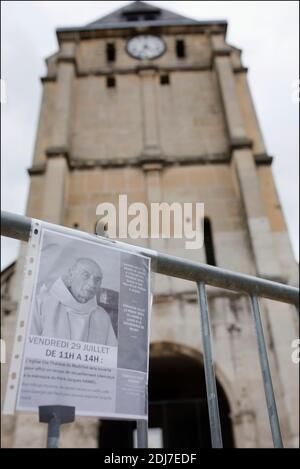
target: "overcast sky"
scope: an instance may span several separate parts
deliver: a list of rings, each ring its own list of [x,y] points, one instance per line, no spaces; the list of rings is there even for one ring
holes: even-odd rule
[[[226,19],[229,24],[227,42],[242,49],[244,65],[250,68],[248,75],[255,104],[269,154],[275,157],[273,168],[279,194],[297,259],[299,259],[299,136],[298,64],[299,48],[299,5],[297,1],[272,2],[266,1],[154,1],[149,2],[199,20],[212,19]],[[31,166],[41,95],[40,77],[46,73],[44,59],[57,50],[56,28],[62,26],[81,26],[131,2],[121,1],[6,1],[1,3],[1,77],[6,82],[6,103],[1,105],[1,168],[1,191],[2,209],[24,214],[29,183],[26,169]],[[18,242],[2,237],[1,250],[1,267],[5,267],[17,257]]]

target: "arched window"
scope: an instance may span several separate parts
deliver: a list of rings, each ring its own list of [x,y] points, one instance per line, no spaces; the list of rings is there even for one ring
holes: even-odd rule
[[[160,81],[161,85],[169,85],[170,83],[170,81],[169,74],[164,74],[160,76]]]
[[[115,62],[116,58],[116,53],[115,44],[113,43],[107,43],[106,48],[106,54],[107,62]]]
[[[212,228],[210,220],[207,216],[204,219],[204,244],[207,264],[214,266],[216,266],[216,262],[214,246],[213,239]]]
[[[185,49],[185,44],[184,40],[176,40],[176,54],[178,58],[185,58],[186,54]]]
[[[107,76],[106,79],[106,84],[107,88],[115,88],[116,86],[116,80],[114,76]]]

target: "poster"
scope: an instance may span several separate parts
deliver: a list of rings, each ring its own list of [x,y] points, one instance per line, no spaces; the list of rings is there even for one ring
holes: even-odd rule
[[[26,331],[19,374],[18,389],[16,395],[16,409],[23,411],[37,411],[40,405],[63,405],[74,406],[77,415],[122,419],[147,419],[147,398],[149,337],[150,258],[101,243],[89,235],[85,238],[82,233],[67,229],[58,231],[47,224],[41,224],[35,232],[39,239],[31,238],[29,250],[34,248],[34,255],[29,253],[28,264],[26,268],[23,299],[27,301]]]

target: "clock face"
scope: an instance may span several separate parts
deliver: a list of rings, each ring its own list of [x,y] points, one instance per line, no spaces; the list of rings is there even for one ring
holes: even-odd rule
[[[133,57],[137,59],[144,60],[148,60],[156,58],[162,55],[165,51],[166,47],[164,41],[160,37],[152,35],[138,35],[129,40],[127,44],[127,50],[129,54]]]

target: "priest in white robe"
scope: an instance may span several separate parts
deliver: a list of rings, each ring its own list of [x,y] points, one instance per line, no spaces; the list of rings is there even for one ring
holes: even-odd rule
[[[97,304],[96,297],[102,282],[103,275],[100,267],[94,260],[87,258],[79,258],[73,265],[65,276],[59,277],[48,289],[44,284],[41,288],[37,296],[31,326],[31,334],[44,336],[113,346],[117,346],[117,340],[109,316],[105,310]]]

